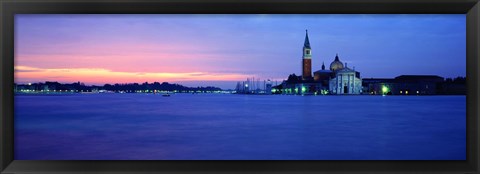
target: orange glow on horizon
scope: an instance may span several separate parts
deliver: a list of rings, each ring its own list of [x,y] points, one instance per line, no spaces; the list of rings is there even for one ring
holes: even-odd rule
[[[198,72],[183,72],[179,73],[165,72],[120,72],[99,68],[73,68],[69,69],[65,68],[59,69],[47,69],[25,66],[15,66],[15,79],[29,80],[37,80],[32,82],[56,81],[63,82],[75,82],[80,81],[88,84],[127,83],[159,82],[186,81],[234,81],[246,79],[249,75],[230,73],[220,73]]]

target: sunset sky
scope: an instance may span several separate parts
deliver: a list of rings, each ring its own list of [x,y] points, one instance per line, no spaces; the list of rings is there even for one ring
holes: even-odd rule
[[[31,83],[49,81],[57,81],[62,83],[83,82],[88,85],[98,85],[118,83],[168,82],[182,84],[188,86],[217,86],[225,89],[234,88],[237,81],[252,77],[260,79],[284,80],[292,73],[301,74],[302,48],[307,28],[312,48],[312,71],[320,70],[323,61],[328,68],[337,52],[341,60],[361,73],[362,78],[391,78],[401,75],[438,75],[444,77],[466,76],[466,26],[465,15],[319,15],[166,15],[38,15],[19,14],[15,16],[15,83]]]

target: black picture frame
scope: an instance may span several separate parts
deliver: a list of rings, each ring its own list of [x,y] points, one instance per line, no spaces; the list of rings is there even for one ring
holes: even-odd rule
[[[86,0],[0,0],[1,26],[0,93],[0,109],[1,113],[0,126],[0,173],[117,173],[189,173],[292,173],[369,173],[373,172],[380,173],[479,173],[479,167],[479,108],[479,82],[480,66],[479,62],[480,38],[480,10],[479,0],[295,0],[145,0],[100,0],[96,1]],[[328,14],[466,14],[467,22],[467,77],[467,160],[463,161],[306,161],[160,161],[31,161],[13,159],[14,145],[13,127],[14,99],[14,14],[153,14],[158,14]]]

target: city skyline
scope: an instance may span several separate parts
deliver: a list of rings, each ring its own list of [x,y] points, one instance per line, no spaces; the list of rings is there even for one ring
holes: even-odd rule
[[[237,82],[253,77],[263,80],[269,79],[281,81],[293,73],[300,75],[303,42],[306,28],[308,29],[312,48],[312,71],[319,70],[323,62],[328,66],[338,53],[342,61],[362,72],[362,78],[384,78],[407,74],[438,75],[446,78],[464,76],[466,72],[466,36],[465,15],[62,15],[30,15],[23,14],[15,16],[15,83],[31,83],[47,81],[72,82],[80,81],[90,85],[98,85],[120,83],[166,82],[177,83],[187,86],[216,86],[226,89],[232,89]]]

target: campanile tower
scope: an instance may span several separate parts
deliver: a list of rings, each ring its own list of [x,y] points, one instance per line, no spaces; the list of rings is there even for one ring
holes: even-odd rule
[[[311,49],[308,36],[308,30],[306,30],[305,42],[304,43],[303,49],[302,64],[302,78],[303,80],[307,80],[312,78],[311,65],[312,67],[311,58]]]

